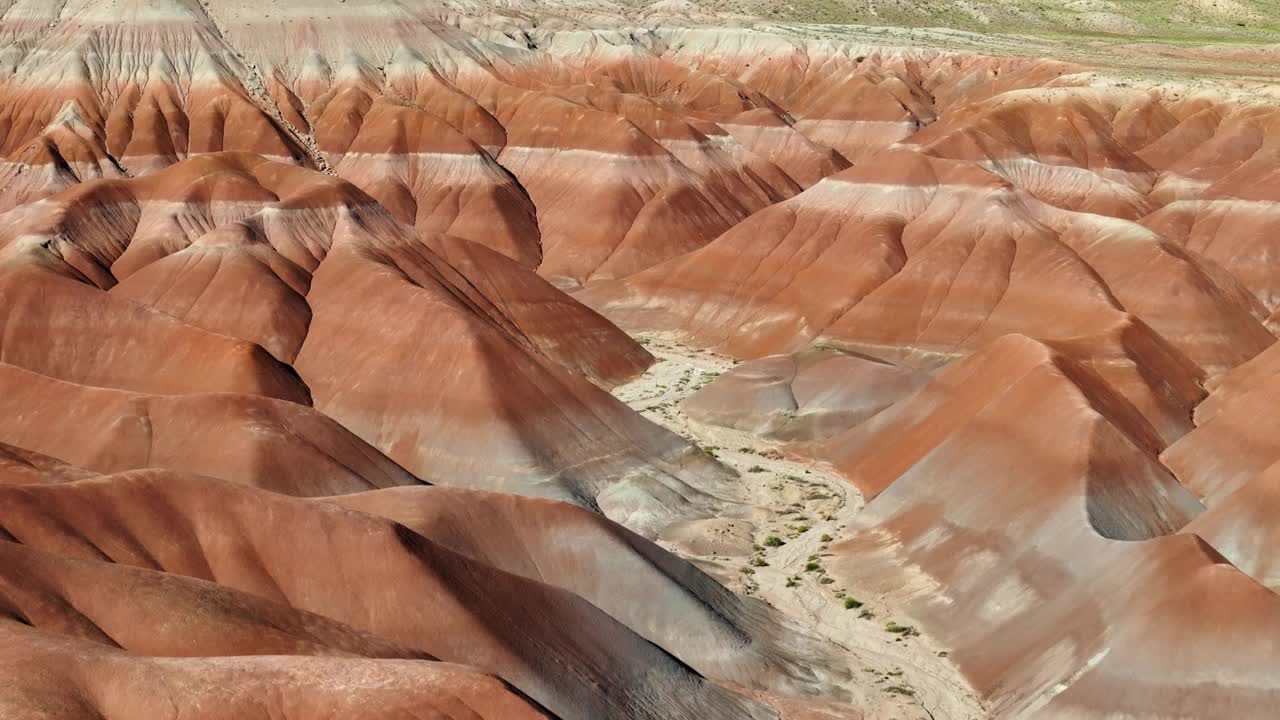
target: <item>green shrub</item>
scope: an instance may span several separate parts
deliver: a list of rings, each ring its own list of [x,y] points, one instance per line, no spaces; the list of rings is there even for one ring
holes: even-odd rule
[[[919,634],[912,626],[906,625],[901,625],[893,621],[891,621],[885,625],[885,629],[887,632],[899,634],[905,637],[907,637]]]
[[[808,562],[805,566],[805,572],[811,572],[816,571],[821,569],[821,565],[817,562]]]
[[[763,544],[769,547],[779,547],[785,545],[785,541],[777,535],[768,535]]]
[[[899,685],[895,685],[884,688],[885,692],[907,696],[914,696],[915,692],[910,688]]]
[[[825,543],[832,541],[832,537],[828,534],[823,533],[820,537],[820,541]]]
[[[862,602],[854,598],[850,597],[846,597],[844,600],[844,605],[845,609],[854,609],[862,606],[864,604]]]

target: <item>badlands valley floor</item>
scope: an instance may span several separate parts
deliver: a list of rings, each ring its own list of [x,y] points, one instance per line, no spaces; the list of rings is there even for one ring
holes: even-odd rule
[[[1280,271],[1280,48],[1267,0],[1227,3],[780,3],[435,0],[0,0],[0,719],[810,720],[1272,718],[1280,701]],[[868,25],[803,23],[854,13]]]

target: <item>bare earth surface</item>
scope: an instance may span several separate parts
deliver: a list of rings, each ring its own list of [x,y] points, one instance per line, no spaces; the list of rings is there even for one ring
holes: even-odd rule
[[[1280,694],[1280,412],[1280,51],[1275,0],[1217,2],[792,0],[0,0],[0,717],[4,720],[314,720],[327,717],[420,720],[1030,720],[1273,719]]]
[[[746,432],[691,421],[682,408],[685,399],[736,365],[734,359],[686,346],[670,336],[644,332],[635,338],[658,359],[642,376],[614,388],[613,394],[648,418],[686,438],[738,473],[737,482],[752,510],[748,518],[693,520],[669,528],[658,538],[658,544],[691,561],[735,591],[761,599],[847,651],[853,680],[849,689],[861,697],[854,705],[874,709],[867,717],[976,719],[986,714],[968,683],[948,659],[948,650],[913,625],[911,617],[886,594],[841,583],[827,574],[824,564],[830,556],[829,547],[864,506],[862,494],[825,463],[784,456],[780,444]],[[831,717],[842,717],[853,708],[830,707]],[[889,623],[912,628],[906,633],[886,630]]]

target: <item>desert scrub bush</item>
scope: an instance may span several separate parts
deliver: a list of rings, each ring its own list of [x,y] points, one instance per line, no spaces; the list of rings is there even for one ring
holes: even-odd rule
[[[885,631],[901,635],[904,637],[908,637],[919,634],[915,628],[909,625],[900,625],[894,621],[890,621],[885,626]]]
[[[828,576],[825,576],[819,580],[820,584],[832,584],[836,581],[834,579]]]
[[[799,585],[798,579],[793,577],[788,577],[784,587],[790,588],[795,587]]]
[[[874,619],[875,615],[872,611],[865,609],[858,615],[859,619]]]
[[[786,544],[782,538],[776,535],[768,535],[764,541],[764,545],[770,547],[779,547]]]
[[[747,469],[747,473],[761,473],[766,472],[766,469],[761,466],[757,465],[753,465]]]
[[[713,458],[718,458],[715,447],[712,446],[708,446],[703,448],[704,453],[709,456]]]
[[[845,609],[855,609],[860,607],[864,604],[855,598],[849,597],[844,598],[844,605]]]
[[[907,696],[914,696],[915,694],[914,690],[908,687],[900,685],[895,685],[884,688],[885,692]]]
[[[758,556],[752,559],[752,565],[756,567],[765,567],[770,565],[763,557]]]
[[[832,541],[832,536],[824,533],[820,537],[820,541],[826,543]]]
[[[808,562],[805,566],[805,572],[812,572],[817,571],[821,569],[820,563],[816,562]]]
[[[745,575],[755,575],[755,570],[749,566],[744,566],[740,568],[739,572]]]

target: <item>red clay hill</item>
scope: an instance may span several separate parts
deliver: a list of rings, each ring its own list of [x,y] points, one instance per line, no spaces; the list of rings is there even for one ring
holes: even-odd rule
[[[0,7],[0,717],[19,719],[309,720],[316,718],[663,720],[1272,717],[1280,695],[1280,414],[1280,98],[1271,49],[1127,45],[795,22],[813,2],[781,10],[678,0],[654,3],[317,0],[16,0]]]

